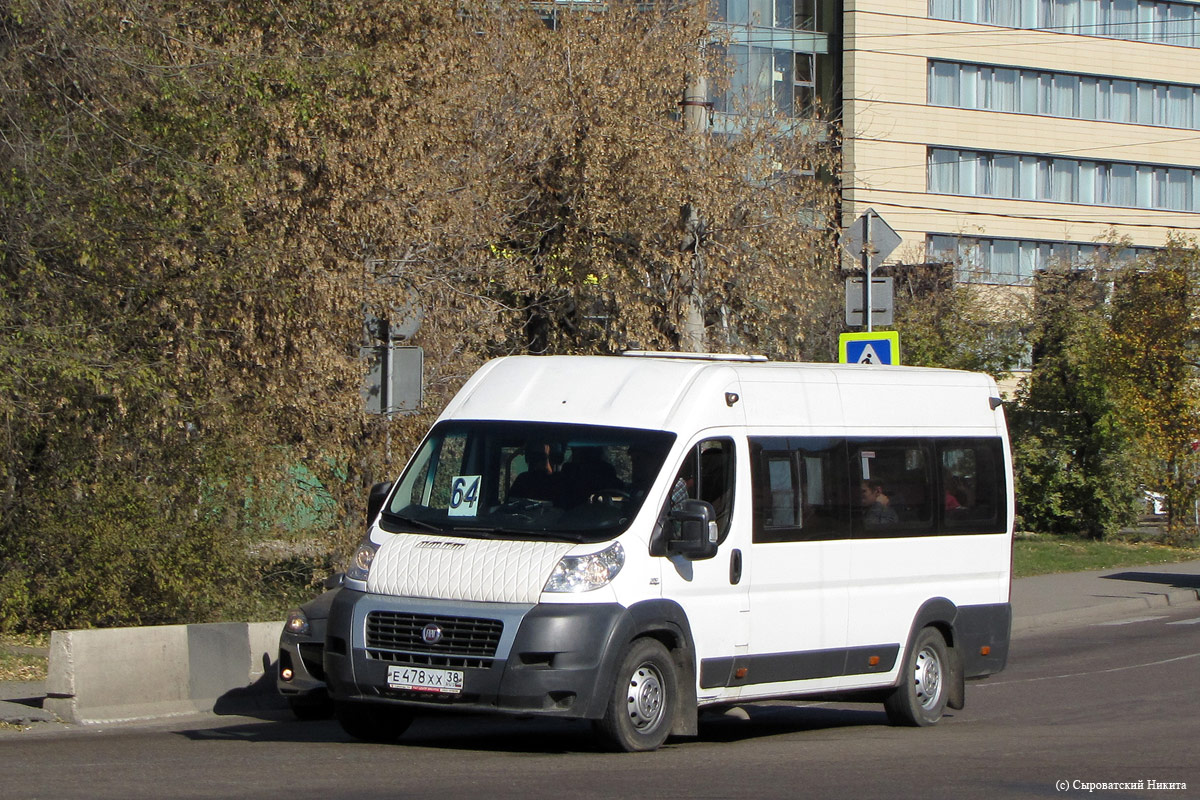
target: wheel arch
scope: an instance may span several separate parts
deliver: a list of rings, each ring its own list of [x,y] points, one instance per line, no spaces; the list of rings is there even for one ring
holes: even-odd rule
[[[687,614],[677,602],[664,599],[654,599],[635,604],[628,609],[633,622],[633,635],[622,646],[627,649],[634,640],[647,637],[656,639],[664,645],[671,655],[676,671],[676,680],[679,696],[671,731],[673,735],[693,736],[698,734],[697,674],[694,642]]]
[[[936,597],[925,601],[915,614],[911,624],[895,686],[906,680],[906,671],[912,655],[912,649],[921,630],[931,627],[939,631],[945,641],[951,675],[947,705],[952,709],[961,710],[965,705],[965,672],[956,627],[958,608],[952,601],[943,597]]]

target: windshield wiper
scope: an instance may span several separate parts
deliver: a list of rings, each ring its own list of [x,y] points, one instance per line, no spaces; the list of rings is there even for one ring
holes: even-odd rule
[[[404,525],[420,528],[430,532],[441,533],[446,533],[445,529],[435,524],[422,520],[410,517],[406,517],[385,511],[383,515],[385,519]]]
[[[483,534],[482,538],[505,538],[515,536],[522,537],[526,536],[531,532],[525,531],[521,531],[492,526],[484,527],[479,527],[459,526],[457,525],[446,532],[460,533]]]
[[[554,541],[575,544],[581,543],[581,539],[568,533],[549,530],[519,530],[500,527],[470,527],[456,526],[447,530],[447,534],[461,533],[473,535],[486,539],[510,539],[514,538],[525,541]]]

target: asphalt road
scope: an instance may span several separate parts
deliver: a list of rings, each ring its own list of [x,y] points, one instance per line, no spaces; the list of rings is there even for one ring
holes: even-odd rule
[[[748,708],[748,719],[728,715],[704,719],[700,739],[673,741],[657,753],[627,755],[597,752],[585,724],[486,719],[419,720],[397,746],[351,742],[333,722],[302,723],[283,718],[210,717],[156,724],[0,736],[0,784],[6,796],[23,798],[300,797],[407,798],[741,798],[978,798],[1091,796],[1107,798],[1200,797],[1200,608],[1194,605],[1112,622],[1055,630],[1015,639],[1008,670],[987,681],[968,685],[968,705],[930,729],[889,728],[879,705],[785,704]],[[1086,784],[1133,784],[1122,788],[1087,788]],[[1151,781],[1187,787],[1155,787]]]

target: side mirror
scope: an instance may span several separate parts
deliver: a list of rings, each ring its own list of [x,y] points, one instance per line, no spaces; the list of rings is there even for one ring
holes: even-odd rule
[[[392,482],[382,482],[376,484],[371,487],[368,499],[366,518],[366,523],[368,528],[380,513],[393,486]]]
[[[669,516],[676,535],[667,539],[666,544],[666,553],[681,555],[690,560],[704,560],[712,558],[717,554],[718,542],[718,532],[715,520],[715,510],[711,504],[704,501],[689,499],[683,501],[678,509],[673,510]]]

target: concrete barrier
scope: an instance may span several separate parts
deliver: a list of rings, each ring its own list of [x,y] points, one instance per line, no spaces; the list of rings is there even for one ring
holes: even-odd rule
[[[239,705],[275,705],[273,663],[277,656],[282,622],[226,623],[64,631],[52,632],[44,707],[66,721],[78,723],[102,723],[211,712],[223,705],[228,711]]]

